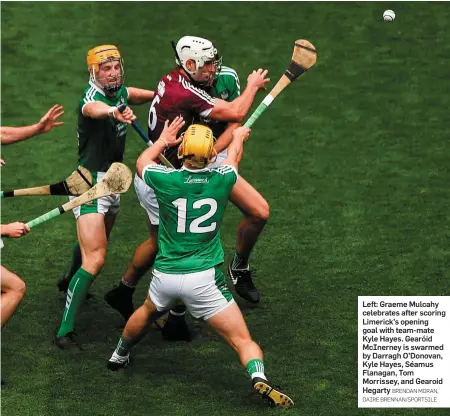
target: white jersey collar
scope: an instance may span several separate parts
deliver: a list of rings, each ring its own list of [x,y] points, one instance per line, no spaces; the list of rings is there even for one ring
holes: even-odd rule
[[[100,88],[91,80],[89,80],[89,85],[93,88],[98,92],[104,96],[106,97],[106,95],[104,91],[102,91],[104,90]]]

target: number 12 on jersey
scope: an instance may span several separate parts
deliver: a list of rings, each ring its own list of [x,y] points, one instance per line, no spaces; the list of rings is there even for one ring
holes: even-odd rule
[[[212,217],[213,217],[217,210],[217,201],[212,198],[206,198],[197,201],[192,204],[192,209],[195,210],[201,209],[204,205],[208,205],[209,209],[207,213],[195,219],[190,223],[188,232],[193,233],[205,233],[214,231],[217,227],[217,222],[213,222],[208,225],[203,224]],[[188,200],[185,198],[179,198],[171,203],[177,208],[178,223],[177,221],[177,232],[182,233],[186,233],[187,209]]]

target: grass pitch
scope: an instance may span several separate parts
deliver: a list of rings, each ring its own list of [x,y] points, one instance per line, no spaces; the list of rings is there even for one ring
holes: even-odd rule
[[[125,59],[126,85],[154,89],[160,77],[174,66],[170,42],[190,33],[215,40],[226,64],[237,70],[244,85],[249,72],[260,67],[269,68],[273,86],[289,62],[295,39],[309,39],[318,49],[318,64],[281,94],[254,126],[240,171],[271,204],[271,217],[250,261],[260,271],[255,281],[262,294],[262,303],[254,308],[238,299],[254,338],[263,347],[268,377],[282,385],[297,404],[290,414],[307,416],[398,415],[445,415],[445,409],[357,409],[357,295],[448,295],[450,286],[448,213],[450,173],[448,59],[450,55],[449,9],[445,3],[389,3],[397,17],[391,24],[381,19],[386,3],[214,2],[112,2],[10,2],[1,4],[2,58],[2,124],[21,125],[34,123],[54,103],[65,105],[64,126],[32,140],[3,148],[2,190],[57,182],[76,168],[76,105],[88,79],[85,61],[87,50],[97,44],[116,43]],[[97,298],[84,304],[76,326],[86,350],[77,356],[56,349],[51,343],[65,305],[54,285],[69,263],[75,236],[75,221],[70,213],[33,230],[27,238],[8,242],[2,252],[2,263],[25,279],[29,288],[22,305],[2,333],[2,374],[8,385],[2,392],[2,409],[7,416],[99,415],[278,415],[278,410],[268,409],[251,391],[249,380],[231,350],[204,325],[190,320],[197,339],[190,344],[168,344],[155,332],[137,347],[134,365],[117,375],[107,372],[105,365],[120,335],[118,315],[105,304],[103,296],[121,277],[137,244],[146,237],[145,215],[131,189],[122,199],[121,212],[113,232],[105,268],[91,289]],[[34,197],[2,201],[2,222],[31,219],[66,200],[61,197]],[[221,230],[227,256],[232,255],[239,212],[230,206]],[[132,168],[144,144],[130,128],[125,163]],[[144,278],[135,295],[136,304],[144,299],[149,280]],[[146,124],[148,106],[135,107],[141,126]]]

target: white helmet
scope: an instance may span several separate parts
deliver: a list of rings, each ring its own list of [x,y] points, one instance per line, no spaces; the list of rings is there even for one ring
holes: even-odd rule
[[[207,62],[214,61],[218,71],[219,71],[222,60],[218,55],[217,49],[214,46],[211,41],[203,38],[192,36],[184,36],[177,42],[176,49],[179,59],[176,57],[176,64],[182,66],[183,69],[191,75],[195,74],[199,68],[203,66]],[[189,71],[186,66],[187,60],[194,60],[196,64],[196,68],[195,71]]]

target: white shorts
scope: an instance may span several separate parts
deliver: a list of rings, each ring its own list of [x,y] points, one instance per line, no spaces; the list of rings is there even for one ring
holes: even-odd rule
[[[105,215],[115,215],[119,211],[120,205],[120,194],[113,194],[113,195],[102,197],[98,199],[82,205],[73,209],[74,216],[77,219],[82,215],[90,213],[99,213]],[[105,172],[97,172],[97,177],[94,181],[95,185],[105,174]],[[73,196],[69,196],[69,199],[72,200],[77,197]]]
[[[146,211],[152,225],[159,225],[159,207],[155,193],[153,189],[146,184],[144,180],[140,178],[137,174],[135,174],[134,183],[136,193],[139,201],[141,205]]]
[[[186,274],[166,274],[153,269],[149,292],[149,296],[159,312],[171,310],[181,299],[193,316],[197,319],[202,319],[207,320],[223,310],[227,307],[235,302],[232,295],[227,286],[225,277],[223,273],[219,268],[214,267],[204,271]]]
[[[137,174],[135,174],[134,183],[136,193],[141,206],[143,207],[147,214],[152,225],[159,225],[159,207],[155,193],[153,189],[146,184],[144,180],[140,178]],[[219,153],[216,160],[212,163],[207,166],[213,168],[218,167],[227,156],[227,149],[226,149]]]
[[[215,168],[219,167],[222,162],[226,159],[227,155],[227,149],[222,150],[217,156],[216,160],[208,165],[208,168]]]

